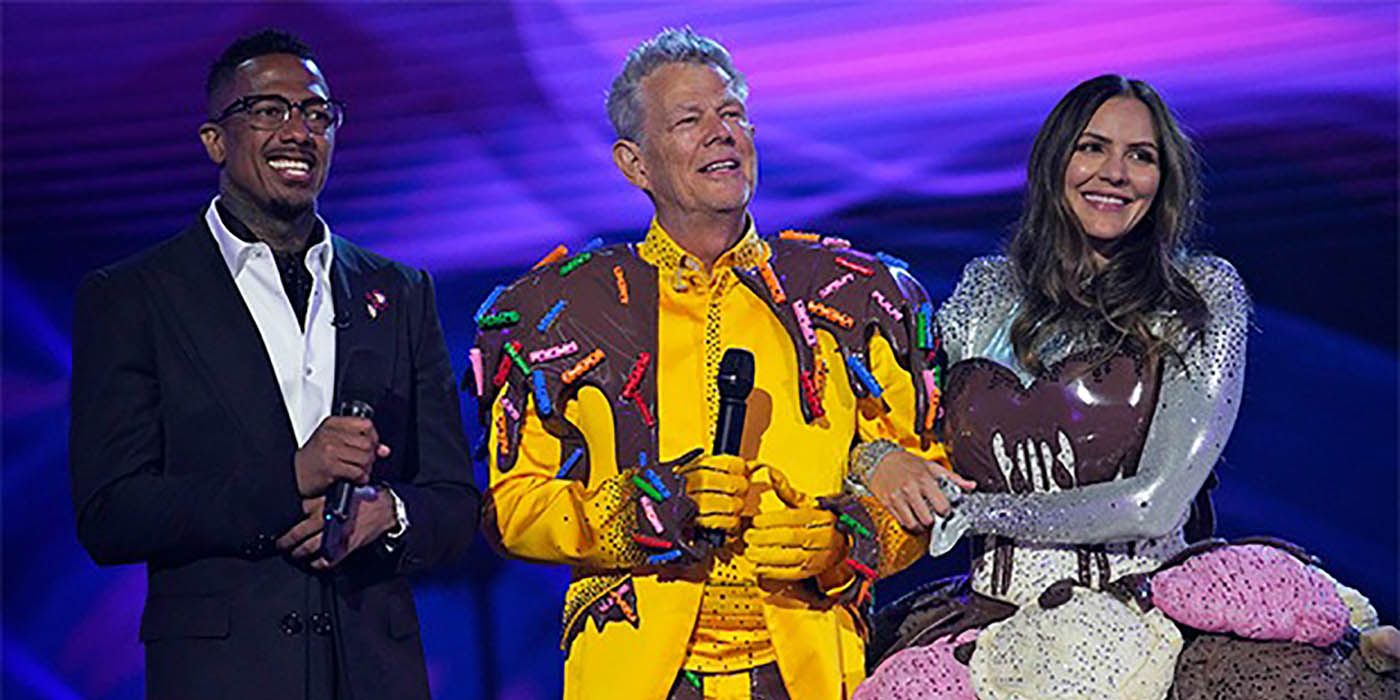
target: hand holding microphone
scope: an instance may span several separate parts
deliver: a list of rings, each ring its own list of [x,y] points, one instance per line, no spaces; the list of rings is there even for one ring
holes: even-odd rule
[[[357,485],[367,484],[375,459],[387,457],[390,453],[390,447],[379,443],[379,437],[370,418],[354,415],[337,415],[328,417],[321,423],[308,441],[296,454],[294,460],[298,492],[304,497],[318,496],[325,492],[338,480]],[[359,401],[351,403],[364,405]]]

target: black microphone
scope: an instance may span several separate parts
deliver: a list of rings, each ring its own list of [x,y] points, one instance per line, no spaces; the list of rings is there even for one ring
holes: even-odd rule
[[[730,348],[724,352],[716,377],[716,383],[720,397],[714,437],[713,454],[740,455],[746,412],[746,401],[753,387],[754,377],[754,358],[750,351],[739,348]],[[715,547],[723,546],[724,532],[702,527],[697,533],[697,538]]]
[[[334,563],[346,554],[350,524],[353,514],[353,502],[354,484],[346,479],[336,479],[325,492],[322,538],[319,556]],[[340,393],[342,397],[335,411],[336,416],[353,417],[373,419],[375,411],[372,405],[363,399],[372,396],[371,390],[354,381],[346,381],[350,388],[342,386]],[[374,367],[380,358],[374,351],[363,348],[355,348],[343,368],[347,376],[358,368]]]
[[[720,395],[713,449],[713,454],[739,455],[746,413],[746,401],[753,387],[754,377],[754,359],[751,352],[740,348],[730,348],[724,352],[716,377],[716,385]]]

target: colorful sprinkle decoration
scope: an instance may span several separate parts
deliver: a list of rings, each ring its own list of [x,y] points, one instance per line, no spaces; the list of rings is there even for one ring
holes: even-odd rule
[[[878,399],[883,393],[882,387],[857,354],[851,354],[846,356],[847,364],[851,371],[866,389],[871,396]]]
[[[873,534],[858,521],[847,513],[841,513],[838,517],[838,521],[845,525],[859,536],[868,538]]]
[[[664,484],[656,473],[652,469],[648,468],[643,472],[644,476],[647,480],[656,490],[660,494],[663,501],[671,497],[671,493]]]
[[[559,271],[560,276],[566,276],[588,261],[592,256],[592,252],[582,252],[571,258],[560,266]]]
[[[555,478],[564,479],[582,457],[584,453],[583,448],[579,447],[574,449],[567,459],[565,460]]]
[[[564,258],[569,253],[568,248],[561,244],[557,246],[531,267],[535,269],[546,266]]]
[[[531,374],[537,411],[542,416],[547,416],[552,414],[552,402],[547,390],[546,379],[543,373],[539,370],[534,370]]]
[[[630,480],[645,494],[656,501],[661,501],[665,500],[653,485],[639,475],[633,474]]]
[[[817,346],[817,339],[809,316],[805,305],[801,299],[795,299],[791,305],[804,341],[808,346],[815,349]]]
[[[892,268],[896,268],[904,270],[908,269],[908,263],[897,257],[881,252],[875,252],[875,257],[887,266]]]
[[[502,353],[495,373],[493,377],[493,386],[499,386],[504,384],[508,377],[512,363],[509,354]]]
[[[520,317],[518,312],[509,310],[486,315],[478,319],[478,326],[484,330],[488,330],[513,325],[519,322]]]
[[[528,356],[531,363],[538,363],[553,360],[573,354],[578,351],[578,344],[574,341],[568,341],[561,344],[531,351]]]
[[[830,296],[840,289],[854,280],[854,273],[847,272],[826,285],[819,291],[818,296],[823,299]]]
[[[491,292],[478,309],[473,319],[479,324],[506,289],[504,285],[498,285]]]
[[[567,304],[567,300],[561,299],[556,301],[546,313],[541,318],[536,327],[538,331],[542,333],[546,331],[564,309]]]
[[[819,418],[825,415],[824,408],[820,399],[811,371],[803,370],[799,376],[803,398],[814,418]]]
[[[640,545],[656,549],[668,550],[673,549],[673,545],[666,540],[638,533],[634,533],[631,538]]]
[[[665,529],[655,508],[655,502],[649,497],[644,495],[639,498],[646,518],[653,528],[653,531],[658,534],[663,534]]]
[[[685,670],[683,674],[686,681],[691,684],[694,688],[699,689],[702,687],[701,680],[697,674],[689,670]]]
[[[639,353],[637,359],[629,372],[628,378],[619,395],[624,399],[631,399],[636,395],[644,376],[645,371],[650,362],[651,358],[650,353],[644,351]]]
[[[595,237],[590,239],[580,248],[580,252],[591,252],[603,247],[603,239],[600,237]]]
[[[823,247],[834,250],[851,248],[851,242],[843,238],[827,236],[822,238],[820,242]]]
[[[819,243],[821,239],[820,235],[813,233],[809,233],[790,230],[785,230],[780,232],[778,236],[780,240],[799,241],[813,243]]]
[[[921,349],[930,349],[933,345],[933,309],[930,302],[926,301],[920,304],[916,316],[916,339],[917,347]]]
[[[570,384],[584,374],[595,367],[603,361],[605,357],[605,352],[601,349],[595,349],[560,376],[562,380],[565,384]]]
[[[775,272],[767,260],[760,262],[759,269],[759,273],[765,284],[767,286],[775,304],[781,304],[785,303],[787,298],[784,290]]]
[[[814,301],[810,301],[807,305],[807,310],[813,315],[820,317],[845,329],[850,329],[854,327],[854,319],[850,316],[820,302]]]
[[[642,396],[638,393],[634,393],[631,397],[638,411],[641,415],[644,423],[648,428],[654,427],[656,422],[654,417],[647,406]]]
[[[519,368],[524,375],[529,376],[532,370],[524,357],[520,352],[521,344],[517,341],[511,341],[504,346],[504,351]]]
[[[674,549],[672,550],[649,556],[647,560],[648,564],[656,565],[670,562],[681,557],[683,552]]]
[[[871,291],[871,296],[884,311],[896,322],[901,322],[903,318],[903,313],[890,302],[880,290],[876,289]]]
[[[847,558],[845,562],[847,565],[863,577],[867,579],[872,579],[876,578],[876,572],[869,567],[851,558]]]
[[[618,292],[619,303],[623,305],[628,305],[629,301],[629,289],[628,284],[621,266],[615,266],[612,268]]]
[[[485,394],[483,355],[479,347],[472,347],[469,352],[469,357],[476,394],[479,398]]]
[[[863,276],[873,276],[875,272],[873,268],[854,262],[844,257],[837,256],[833,261],[839,266]]]
[[[502,409],[511,419],[516,421],[520,420],[521,415],[519,410],[510,399],[508,395],[503,394],[501,397],[500,402]]]

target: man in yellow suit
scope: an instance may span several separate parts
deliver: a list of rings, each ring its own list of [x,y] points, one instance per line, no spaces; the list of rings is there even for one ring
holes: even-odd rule
[[[485,530],[512,557],[573,567],[563,619],[566,698],[847,698],[864,676],[863,621],[872,581],[918,559],[927,543],[907,533],[873,500],[843,494],[849,451],[856,442],[897,445],[933,460],[943,455],[931,436],[938,396],[932,309],[921,288],[892,257],[860,253],[840,239],[790,232],[761,239],[747,210],[756,183],[757,157],[746,109],[747,85],[723,46],[688,29],[664,31],[632,50],[606,101],[618,137],[612,154],[618,169],[655,205],[650,227],[640,243],[552,253],[523,278],[494,292],[477,313],[480,334],[471,358],[484,424],[489,428],[490,482]],[[754,366],[738,455],[711,454],[721,402],[716,377],[727,349],[751,352]]]

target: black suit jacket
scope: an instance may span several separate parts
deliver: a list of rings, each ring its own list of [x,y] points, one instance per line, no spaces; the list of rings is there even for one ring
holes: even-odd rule
[[[474,530],[480,495],[473,486],[454,383],[429,277],[333,237],[332,283],[337,320],[336,405],[346,385],[376,408],[375,427],[393,455],[377,463],[373,479],[388,483],[404,502],[412,525],[394,554],[376,544],[360,549],[330,574],[318,574],[276,552],[272,540],[303,518],[292,464],[297,445],[267,351],[202,216],[183,233],[131,259],[91,273],[81,283],[76,299],[70,447],[73,493],[80,541],[99,564],[147,563],[149,586],[140,635],[146,647],[149,698],[287,698],[324,695],[327,644],[338,644],[342,676],[355,698],[427,698],[428,691],[416,611],[406,575],[463,552]],[[371,318],[366,294],[377,289],[388,305]]]

